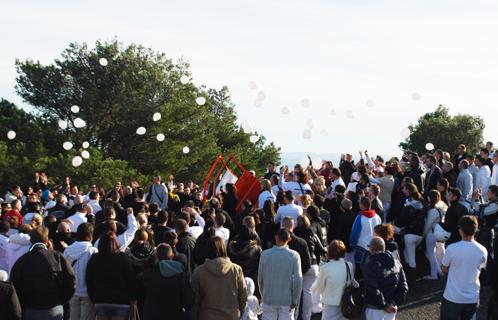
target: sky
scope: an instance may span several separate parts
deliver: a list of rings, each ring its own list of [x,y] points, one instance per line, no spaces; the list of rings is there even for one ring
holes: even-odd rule
[[[495,123],[498,115],[498,2],[491,0],[412,0],[397,1],[347,0],[320,0],[183,1],[95,1],[18,1],[2,0],[0,7],[0,96],[30,110],[28,106],[15,93],[15,59],[31,58],[45,64],[50,63],[72,42],[85,42],[92,44],[97,40],[111,40],[115,37],[124,44],[137,43],[164,52],[174,60],[182,58],[190,62],[195,84],[215,88],[228,87],[240,121],[248,121],[253,129],[288,152],[343,153],[366,149],[372,154],[393,155],[399,153],[398,144],[402,140],[401,131],[421,115],[432,111],[440,104],[446,105],[452,114],[467,113],[484,116],[486,125],[484,139],[498,142],[498,129]],[[261,90],[265,97],[259,108],[254,104]],[[302,132],[312,124],[311,137],[305,139]],[[309,100],[309,108],[302,107],[302,99]],[[253,81],[258,89],[249,88]]]

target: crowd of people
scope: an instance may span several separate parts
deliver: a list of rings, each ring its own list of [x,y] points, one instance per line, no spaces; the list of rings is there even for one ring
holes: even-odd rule
[[[257,201],[239,200],[236,184],[226,183],[220,192],[204,199],[203,190],[193,182],[177,183],[172,176],[164,182],[156,175],[150,186],[140,186],[135,180],[126,185],[116,182],[110,193],[92,182],[84,193],[67,177],[62,185],[52,185],[45,173],[37,173],[32,186],[13,186],[2,199],[0,226],[0,314],[2,319],[180,319],[191,320],[279,319],[310,320],[313,314],[321,313],[322,319],[340,319],[362,313],[366,319],[394,319],[411,286],[420,281],[433,281],[443,277],[447,278],[441,307],[441,319],[473,319],[479,304],[480,283],[489,284],[493,290],[498,290],[498,265],[494,253],[494,231],[498,218],[498,155],[490,142],[476,155],[468,154],[465,145],[460,145],[453,156],[441,150],[423,154],[406,151],[401,158],[394,157],[386,161],[381,156],[371,157],[367,151],[360,151],[360,160],[355,163],[351,154],[342,155],[339,165],[329,161],[290,168],[269,163],[267,172],[260,178],[261,192]],[[498,292],[490,298],[489,319],[497,319],[493,302],[498,300]]]

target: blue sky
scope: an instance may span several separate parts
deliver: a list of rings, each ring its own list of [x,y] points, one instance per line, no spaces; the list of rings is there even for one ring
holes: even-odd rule
[[[107,40],[116,37],[125,44],[138,43],[165,52],[173,59],[185,58],[190,61],[195,83],[215,88],[229,86],[240,121],[247,120],[253,128],[287,151],[330,153],[356,152],[359,148],[368,148],[372,154],[396,154],[401,130],[423,113],[431,111],[439,104],[446,104],[454,114],[464,112],[484,116],[486,121],[485,139],[498,142],[498,130],[495,124],[498,114],[498,2],[489,0],[405,1],[275,1],[265,0],[243,1],[185,1],[2,1],[0,8],[0,32],[2,43],[0,54],[0,96],[25,106],[14,93],[15,75],[14,60],[29,57],[47,64],[58,56],[70,42],[93,42],[97,39]],[[303,132],[310,117],[313,121],[312,139],[303,139]],[[266,97],[261,107],[255,107],[254,103],[261,89]],[[300,103],[306,97],[312,105],[304,109]],[[257,90],[248,89],[250,80],[256,82]],[[289,115],[281,114],[282,107],[289,108]],[[411,98],[417,92],[422,99],[416,101]],[[323,128],[327,130],[328,136],[322,135]]]

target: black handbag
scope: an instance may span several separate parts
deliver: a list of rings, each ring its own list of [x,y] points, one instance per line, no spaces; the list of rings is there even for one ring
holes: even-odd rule
[[[353,283],[351,273],[349,266],[347,262],[345,262],[346,269],[347,273],[346,284],[341,300],[341,309],[342,315],[346,318],[351,319],[357,316],[360,312],[360,306],[355,302],[353,292],[354,288],[353,287]]]

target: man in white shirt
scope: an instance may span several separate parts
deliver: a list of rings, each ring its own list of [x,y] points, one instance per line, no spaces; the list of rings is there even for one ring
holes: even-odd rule
[[[486,201],[487,199],[487,193],[491,180],[491,171],[488,165],[485,164],[484,160],[481,156],[477,156],[475,161],[476,165],[479,169],[479,170],[476,177],[475,189],[473,190],[481,190],[482,196],[483,196],[483,200]]]
[[[79,225],[83,223],[86,223],[88,220],[86,216],[92,209],[90,205],[88,205],[78,204],[76,210],[78,211],[66,219],[70,227],[70,231],[74,233],[76,232]]]
[[[99,193],[95,191],[91,191],[89,195],[89,198],[88,205],[90,205],[92,209],[92,212],[94,215],[101,211],[102,209],[99,203],[100,199],[100,197]]]
[[[220,213],[218,213],[215,217],[214,222],[215,220],[215,236],[217,236],[223,239],[226,245],[228,244],[229,236],[230,238],[230,233],[229,229],[225,228],[224,225],[226,221],[226,219],[224,215]]]
[[[117,240],[120,247],[120,251],[124,252],[134,239],[135,233],[138,229],[138,224],[136,219],[133,213],[133,209],[130,207],[126,209],[127,213],[127,228],[124,233],[117,236]],[[116,232],[116,223],[110,223],[111,228],[115,230],[111,230]],[[94,244],[94,248],[98,248],[100,237]]]
[[[8,235],[10,227],[9,223],[6,221],[0,221],[0,270],[4,270],[5,271],[9,270],[8,257],[8,247],[9,239]]]
[[[193,237],[196,239],[203,233],[205,222],[204,218],[200,215],[200,211],[201,210],[192,208],[192,207],[187,206],[182,209],[182,213],[179,218],[183,219],[187,222],[188,226],[188,233]],[[197,225],[191,225],[192,218],[195,218],[195,223],[196,221]]]
[[[472,319],[476,313],[479,300],[479,296],[480,286],[479,277],[481,269],[486,268],[487,254],[487,250],[474,239],[478,226],[477,217],[466,215],[461,218],[459,222],[459,232],[462,238],[462,241],[449,245],[442,260],[442,271],[448,273],[448,277],[441,307],[440,319],[444,320],[455,319]]]
[[[288,170],[287,166],[283,166],[281,170],[281,174],[279,180],[279,184],[284,191],[292,191],[295,197],[297,198],[301,195],[312,191],[311,187],[305,180],[306,175],[301,172],[295,173],[297,172],[292,172],[287,174],[287,181],[285,175]]]
[[[329,199],[337,197],[336,196],[335,192],[336,186],[341,185],[345,187],[346,187],[344,182],[341,176],[341,172],[340,169],[336,168],[332,168],[330,176],[331,178],[331,184],[327,190],[326,189],[325,197]]]
[[[297,217],[303,214],[303,209],[299,206],[294,203],[294,196],[293,192],[289,190],[290,191],[285,191],[285,201],[286,205],[284,206],[280,206],[274,219],[275,224],[276,223],[281,223],[282,222],[284,217],[292,217],[295,224],[297,221]]]
[[[493,158],[494,165],[493,168],[491,180],[491,185],[498,185],[498,152],[495,152]]]

